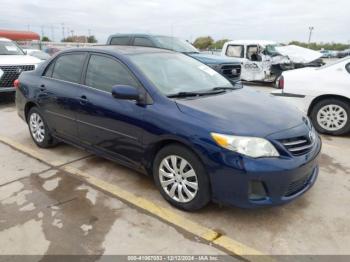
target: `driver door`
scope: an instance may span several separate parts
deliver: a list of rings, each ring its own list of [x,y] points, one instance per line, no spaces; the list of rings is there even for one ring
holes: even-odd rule
[[[85,71],[84,85],[81,86],[79,91],[80,97],[80,107],[77,111],[78,133],[80,138],[85,144],[122,161],[126,164],[134,166],[139,165],[142,154],[142,127],[144,111],[147,107],[139,106],[135,101],[127,100],[121,100],[113,98],[111,93],[113,85],[127,85],[142,88],[131,72],[127,69],[125,65],[113,57],[105,55],[92,53],[89,58]]]

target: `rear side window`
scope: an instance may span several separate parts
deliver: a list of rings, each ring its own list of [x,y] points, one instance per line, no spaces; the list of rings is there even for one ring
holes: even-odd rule
[[[229,45],[227,48],[226,55],[230,57],[232,57],[243,58],[244,56],[244,46],[240,45]]]
[[[111,39],[110,44],[113,45],[129,45],[130,41],[130,37],[115,37]]]
[[[135,37],[134,42],[134,46],[140,46],[149,47],[153,47],[154,45],[150,39],[143,37]]]
[[[78,83],[80,82],[81,74],[85,58],[85,54],[81,53],[83,54],[71,54],[63,55],[57,58],[55,64],[52,75],[52,78],[58,79],[71,82]]]
[[[350,63],[346,65],[346,69],[350,74]]]
[[[128,85],[136,87],[139,85],[129,70],[124,67],[121,63],[110,57],[103,56],[99,55],[91,55],[87,69],[85,81],[85,85],[107,92],[111,92],[113,85]]]

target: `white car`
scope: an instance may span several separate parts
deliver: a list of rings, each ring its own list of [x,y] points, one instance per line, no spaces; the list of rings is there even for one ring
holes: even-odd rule
[[[48,59],[52,57],[48,54],[40,50],[36,49],[23,49],[23,50],[27,55],[35,57],[43,61],[47,60]]]
[[[342,135],[350,132],[350,56],[318,68],[305,68],[284,72],[279,79],[279,87],[282,91],[273,92],[273,94],[295,105],[309,116],[318,132],[326,134],[338,135]]]
[[[0,38],[0,94],[4,92],[15,92],[14,86],[14,82],[19,76],[22,71],[34,70],[39,63],[42,62],[41,60],[32,56],[26,55],[20,47],[14,42],[6,38]]]

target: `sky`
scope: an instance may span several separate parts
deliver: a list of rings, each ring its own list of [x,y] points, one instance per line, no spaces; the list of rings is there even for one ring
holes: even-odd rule
[[[211,0],[93,0],[53,0],[1,0],[0,19],[0,29],[29,30],[45,35],[56,41],[60,41],[64,35],[71,34],[80,35],[94,34],[100,43],[104,43],[109,35],[115,33],[147,33],[177,36],[190,41],[194,41],[196,37],[210,35],[216,40],[225,38],[232,39],[262,39],[286,42],[294,40],[307,42],[310,26],[314,27],[311,41],[322,42],[337,42],[350,43],[350,0],[331,1],[327,0]]]

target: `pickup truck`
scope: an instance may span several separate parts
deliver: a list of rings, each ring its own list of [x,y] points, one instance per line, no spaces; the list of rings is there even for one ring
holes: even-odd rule
[[[9,39],[5,38],[0,38],[0,93],[9,92],[14,92],[15,90],[14,86],[14,82],[19,76],[21,72],[25,71],[34,70],[41,60],[31,56],[25,54],[25,52],[14,42]]]
[[[281,75],[283,71],[306,67],[318,67],[323,65],[323,61],[319,58],[323,55],[316,51],[294,45],[284,46],[276,42],[263,40],[235,40],[224,43],[221,55],[224,57],[237,58],[242,64],[241,79],[247,81],[259,81],[275,83],[277,84],[279,76]]]
[[[150,47],[166,49],[182,53],[191,57],[209,66],[230,80],[234,82],[240,80],[241,67],[241,63],[237,59],[221,57],[221,56],[214,55],[202,53],[200,52],[188,42],[175,37],[167,36],[144,34],[115,34],[110,36],[107,41],[107,45],[141,46],[146,47]]]

